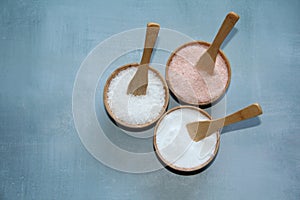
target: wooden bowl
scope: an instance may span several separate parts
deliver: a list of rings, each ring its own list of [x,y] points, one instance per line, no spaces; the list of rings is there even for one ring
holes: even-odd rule
[[[168,60],[166,66],[166,81],[168,85],[169,88],[176,98],[181,101],[188,104],[192,105],[203,106],[203,107],[214,104],[215,103],[223,97],[227,90],[229,86],[231,78],[231,69],[229,61],[221,49],[220,51],[220,48],[218,53],[222,58],[225,61],[228,73],[228,79],[226,85],[224,89],[220,95],[214,98],[209,101],[202,102],[198,102],[198,103],[186,101],[184,97],[180,96],[174,89],[171,83],[170,84],[169,70],[170,64],[174,56],[182,49],[188,46],[196,44],[200,44],[200,45],[209,47],[210,45],[210,43],[202,41],[194,41],[185,44],[176,49],[171,55]]]
[[[173,164],[162,156],[157,145],[156,136],[157,138],[157,130],[162,120],[170,113],[176,110],[181,109],[189,109],[196,110],[210,119],[211,119],[211,116],[205,111],[199,108],[192,106],[184,105],[186,106],[178,106],[171,109],[166,112],[160,119],[157,123],[155,127],[154,133],[153,144],[154,149],[158,158],[163,165],[167,168],[176,173],[188,175],[190,174],[194,174],[200,172],[204,169],[209,166],[209,165],[214,159],[217,154],[219,148],[220,142],[220,133],[219,131],[215,132],[217,133],[217,140],[213,154],[207,161],[195,167],[189,168],[185,168],[179,167]]]
[[[110,84],[112,79],[122,71],[127,69],[128,68],[132,67],[136,67],[140,64],[136,63],[132,63],[123,66],[115,70],[109,77],[106,82],[104,87],[103,98],[105,108],[110,117],[119,125],[120,125],[125,128],[134,129],[141,129],[146,128],[154,124],[165,112],[167,108],[169,101],[169,90],[166,82],[159,72],[153,68],[152,69],[149,65],[149,70],[150,70],[156,74],[162,82],[163,83],[163,87],[165,91],[165,101],[163,107],[160,112],[155,119],[144,124],[130,124],[124,121],[117,118],[112,111],[108,103],[108,98],[107,94],[108,92],[108,88]]]

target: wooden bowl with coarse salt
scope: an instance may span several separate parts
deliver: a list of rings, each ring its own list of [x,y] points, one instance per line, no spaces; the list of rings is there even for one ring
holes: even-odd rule
[[[141,63],[133,63],[122,66],[114,71],[107,80],[104,87],[103,98],[106,110],[110,117],[119,125],[123,128],[136,129],[143,129],[151,126],[164,114],[167,108],[169,100],[169,90],[166,82],[157,70],[149,66],[149,64],[153,48],[154,47],[159,30],[159,25],[155,23],[148,23],[147,28],[145,43],[143,54],[141,61]]]

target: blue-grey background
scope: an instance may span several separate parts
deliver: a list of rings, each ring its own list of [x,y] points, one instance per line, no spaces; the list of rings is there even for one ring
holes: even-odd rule
[[[0,0],[0,7],[0,199],[236,199],[300,199],[300,135],[300,109],[298,105],[300,97],[299,81],[300,73],[300,0],[282,0],[223,1],[219,0],[205,1],[172,1],[150,0],[111,1],[27,0]],[[112,35],[129,29],[144,27],[148,21],[159,22],[162,27],[176,30],[196,39],[211,41],[227,12],[236,11],[241,17],[236,26],[237,31],[223,48],[232,65],[232,81],[227,94],[227,111],[232,112],[254,102],[261,102],[264,112],[259,121],[250,121],[227,128],[222,135],[219,153],[214,163],[206,170],[194,176],[182,176],[174,174],[165,169],[145,174],[129,174],[116,171],[101,164],[88,153],[81,143],[75,129],[72,116],[72,90],[77,71],[84,58],[97,44]]]

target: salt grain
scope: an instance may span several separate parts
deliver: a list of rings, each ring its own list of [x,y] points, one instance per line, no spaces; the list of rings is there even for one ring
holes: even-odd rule
[[[119,72],[111,81],[109,86],[107,95],[108,99],[108,104],[111,110],[115,117],[124,122],[128,124],[135,125],[139,125],[147,123],[152,121],[161,113],[165,103],[165,91],[163,82],[160,79],[153,71],[149,70],[148,73],[148,85],[146,95],[136,96],[131,94],[127,94],[127,89],[129,84],[138,68],[133,66]]]

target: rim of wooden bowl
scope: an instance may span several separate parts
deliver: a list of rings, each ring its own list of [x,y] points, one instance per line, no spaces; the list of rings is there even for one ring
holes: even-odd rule
[[[161,155],[157,146],[156,140],[157,130],[161,122],[166,116],[167,115],[172,112],[179,109],[190,109],[195,110],[203,114],[210,119],[212,119],[210,115],[205,111],[197,107],[186,105],[182,106],[178,106],[173,108],[169,110],[165,113],[164,114],[157,123],[154,130],[153,144],[156,154],[161,161],[167,166],[177,171],[181,172],[185,172],[189,173],[199,171],[211,163],[216,156],[219,149],[220,141],[220,131],[217,131],[217,141],[215,149],[213,155],[205,162],[200,165],[196,166],[197,167],[187,168],[179,167],[173,164],[168,161]]]
[[[132,63],[125,65],[118,68],[110,75],[105,84],[103,94],[103,100],[105,107],[106,110],[112,119],[118,124],[125,127],[135,129],[141,129],[150,126],[159,120],[160,118],[165,112],[168,106],[169,100],[169,91],[167,83],[159,72],[153,68],[149,66],[149,70],[150,70],[156,74],[162,82],[163,83],[163,87],[165,91],[165,101],[163,107],[157,117],[150,121],[144,124],[131,124],[124,122],[124,121],[117,118],[112,111],[108,103],[108,98],[107,94],[108,92],[108,88],[113,78],[122,71],[128,68],[132,67],[136,67],[140,64],[136,63]]]
[[[220,95],[214,98],[209,101],[194,103],[196,102],[189,102],[184,99],[185,98],[177,94],[175,90],[173,89],[172,85],[169,80],[169,72],[168,74],[170,63],[179,50],[180,50],[188,46],[198,44],[202,45],[207,46],[209,47],[211,44],[207,42],[203,41],[191,41],[193,42],[186,43],[183,45],[177,48],[170,56],[167,62],[166,67],[165,75],[168,86],[171,91],[175,96],[177,98],[181,101],[188,104],[192,105],[205,106],[215,103],[225,94],[230,84],[231,80],[231,67],[228,59],[225,55],[223,51],[220,48],[218,52],[223,59],[225,61],[228,73],[228,79],[226,85],[224,89]]]

